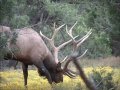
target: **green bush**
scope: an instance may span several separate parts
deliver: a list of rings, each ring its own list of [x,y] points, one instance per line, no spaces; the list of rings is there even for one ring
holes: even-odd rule
[[[99,71],[98,71],[94,69],[93,69],[92,73],[94,73],[92,75],[94,76],[92,76],[94,83],[98,89],[99,90],[116,90],[116,86],[113,80],[113,78],[114,72],[112,71],[108,72],[110,71],[107,71],[107,69],[105,70],[104,66],[102,69],[101,67]]]
[[[29,25],[28,21],[29,23],[29,16],[25,15],[21,16],[15,15],[14,16],[11,20],[11,26],[15,28],[21,28]]]
[[[7,49],[6,51],[8,37],[7,37],[5,33],[0,33],[0,60],[3,59],[4,54],[6,54],[6,53]]]

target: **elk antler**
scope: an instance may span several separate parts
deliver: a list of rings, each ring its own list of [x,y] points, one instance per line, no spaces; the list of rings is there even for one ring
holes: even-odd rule
[[[71,27],[69,31],[68,32],[67,24],[66,27],[66,31],[68,35],[72,38],[73,46],[73,51],[70,57],[76,57],[78,59],[82,58],[86,53],[87,51],[86,49],[85,51],[80,57],[78,54],[78,49],[80,46],[91,34],[92,33],[91,30],[84,36],[78,40],[74,40],[76,39],[74,38],[73,37],[72,31],[75,26],[77,23],[76,21],[75,24]],[[64,70],[68,70],[67,69],[68,64],[69,66],[70,60],[68,60],[65,65]]]
[[[55,22],[54,25],[54,30],[53,34],[51,38],[49,38],[42,34],[41,30],[40,33],[40,34],[45,40],[46,38],[47,42],[48,40],[53,49],[53,53],[55,61],[57,64],[59,62],[58,59],[58,53],[61,48],[63,48],[63,47],[71,42],[73,42],[74,45],[73,52],[72,56],[76,56],[77,58],[78,59],[84,56],[87,51],[87,50],[80,56],[78,56],[77,51],[78,47],[88,38],[91,33],[91,30],[84,36],[80,39],[76,41],[75,38],[76,38],[79,36],[73,37],[72,32],[73,29],[77,23],[77,21],[70,29],[68,32],[67,25],[66,26],[66,31],[67,33],[72,39],[66,42],[65,42],[59,46],[57,48],[54,43],[54,39],[59,30],[64,26],[66,25],[64,24],[62,25],[57,28],[55,28]],[[70,59],[69,61],[68,58],[68,56],[67,56],[63,59],[64,60],[60,62],[63,63],[64,61],[68,60],[68,61],[66,63],[63,69],[66,75],[68,75],[72,77],[76,76],[72,74],[74,74],[72,70],[71,72],[68,68],[67,70],[67,67],[70,62]]]
[[[91,30],[84,36],[78,40],[74,40],[76,39],[74,38],[73,37],[72,31],[74,27],[77,23],[77,22],[70,28],[69,32],[66,24],[66,31],[68,35],[72,38],[73,46],[73,52],[71,56],[74,56],[78,59],[82,58],[84,56],[88,50],[85,50],[83,54],[80,56],[78,54],[78,49],[80,46],[91,34],[92,33]],[[70,61],[67,61],[68,64],[65,65],[65,69],[66,69]]]
[[[75,37],[74,39],[72,33],[73,27],[78,23],[76,22],[71,28],[68,32],[67,25],[66,26],[66,31],[68,35],[72,38],[74,45],[74,51],[76,51],[79,47],[91,34],[92,33],[91,30],[84,36],[78,40],[76,42]]]
[[[71,40],[67,41],[58,46],[55,46],[54,41],[54,39],[59,30],[64,26],[66,25],[64,24],[62,25],[57,28],[55,28],[55,22],[54,25],[54,30],[53,34],[51,38],[46,37],[44,34],[43,35],[41,31],[40,30],[40,35],[49,42],[53,50],[53,53],[55,61],[56,63],[60,62],[58,60],[58,54],[59,50],[63,48],[65,46],[71,42],[73,41]],[[76,38],[76,37],[75,36],[75,38]]]

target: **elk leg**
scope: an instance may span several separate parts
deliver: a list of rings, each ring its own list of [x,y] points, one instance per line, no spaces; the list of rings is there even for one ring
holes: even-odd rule
[[[45,75],[51,85],[52,83],[52,81],[51,76],[49,72],[46,68],[42,62],[38,65],[38,63],[35,65],[38,69],[38,71],[43,73],[43,75]]]
[[[27,65],[23,63],[22,62],[22,66],[24,78],[24,84],[26,87],[27,83],[28,71],[28,65]]]

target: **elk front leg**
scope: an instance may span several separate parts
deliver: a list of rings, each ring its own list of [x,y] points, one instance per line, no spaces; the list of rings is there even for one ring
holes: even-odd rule
[[[28,65],[27,65],[23,63],[22,62],[22,66],[24,78],[24,83],[25,87],[27,84],[28,72]]]
[[[38,69],[39,72],[42,72],[42,75],[45,75],[51,85],[52,83],[52,81],[51,76],[49,72],[46,68],[42,62],[36,64],[35,65]]]

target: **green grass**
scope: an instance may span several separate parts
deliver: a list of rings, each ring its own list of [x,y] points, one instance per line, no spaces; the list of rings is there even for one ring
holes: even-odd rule
[[[64,82],[62,83],[56,84],[52,84],[52,87],[45,78],[44,80],[44,77],[39,77],[39,76],[36,70],[29,70],[28,83],[28,89],[26,90],[86,90],[86,88],[83,82],[80,77],[76,77],[75,79],[70,79],[69,77],[65,76],[64,77]],[[10,70],[8,71],[4,71],[0,72],[0,90],[25,90],[24,84],[22,70]],[[112,76],[112,81],[116,86],[114,87],[118,87],[115,89],[118,90],[120,87],[120,68],[104,67],[96,67],[95,69],[91,67],[86,67],[88,68],[84,68],[84,70],[87,76],[89,76],[89,73],[90,75],[93,69],[97,71],[98,72],[105,71],[104,77],[108,73],[114,72],[114,74]]]

